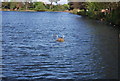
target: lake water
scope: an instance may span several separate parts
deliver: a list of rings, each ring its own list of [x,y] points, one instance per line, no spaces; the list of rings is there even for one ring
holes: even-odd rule
[[[118,32],[114,27],[108,26],[99,21],[96,21],[85,18],[81,16],[68,13],[64,12],[15,12],[3,11],[2,14],[2,66],[3,78],[10,81],[17,80],[15,79],[22,80],[30,80],[51,79],[72,79],[76,80],[83,79],[117,79],[118,73]],[[63,36],[64,35],[65,42],[57,42],[56,39],[57,34],[59,36]]]

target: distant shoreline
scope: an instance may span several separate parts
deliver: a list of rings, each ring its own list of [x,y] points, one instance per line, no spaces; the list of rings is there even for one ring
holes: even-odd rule
[[[38,11],[34,10],[16,10],[4,9],[0,9],[0,11],[18,11],[22,12],[20,11],[25,12],[71,12],[67,10],[63,11],[49,11],[45,10],[47,11],[42,10]]]

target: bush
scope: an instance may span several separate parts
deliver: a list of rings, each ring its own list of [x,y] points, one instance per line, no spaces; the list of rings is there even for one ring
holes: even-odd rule
[[[78,12],[76,13],[83,16],[86,16],[86,13],[83,9]]]

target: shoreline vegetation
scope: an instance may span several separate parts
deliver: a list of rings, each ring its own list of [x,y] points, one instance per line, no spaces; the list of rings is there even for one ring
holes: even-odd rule
[[[114,1],[113,3],[107,2],[101,2],[103,3],[97,2],[87,2],[81,3],[77,6],[80,8],[77,8],[73,7],[73,2],[72,5],[70,3],[61,5],[60,4],[56,5],[52,5],[52,3],[50,4],[45,4],[42,2],[33,2],[35,3],[31,2],[33,3],[23,2],[25,3],[19,2],[2,2],[2,6],[0,10],[1,11],[19,11],[34,12],[47,12],[45,11],[50,12],[67,12],[79,15],[90,18],[90,19],[99,20],[106,23],[106,24],[110,24],[110,25],[119,27],[120,25],[120,2],[115,3]]]
[[[45,10],[35,11],[37,10],[15,10],[5,9],[1,9],[0,11],[13,11],[26,12],[47,12],[45,11],[50,12],[71,12],[69,10],[61,11],[57,11]]]

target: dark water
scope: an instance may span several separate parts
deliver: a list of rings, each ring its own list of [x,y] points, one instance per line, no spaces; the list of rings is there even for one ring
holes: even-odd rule
[[[3,76],[4,78],[21,79],[31,80],[42,79],[40,78],[47,79],[51,78],[54,79],[76,79],[74,80],[81,79],[117,79],[118,69],[118,31],[112,27],[101,23],[102,22],[90,20],[80,16],[68,13],[62,12],[2,12],[2,18],[3,16],[2,23],[2,37],[2,42],[3,52],[2,50],[3,57],[2,61],[3,69]],[[65,42],[56,42],[55,39],[54,35],[64,35],[65,37]]]

